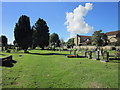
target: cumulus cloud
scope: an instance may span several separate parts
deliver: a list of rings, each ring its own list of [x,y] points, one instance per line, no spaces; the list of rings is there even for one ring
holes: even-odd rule
[[[80,34],[86,34],[92,31],[93,31],[93,27],[90,26],[85,22],[84,17],[87,15],[88,11],[92,10],[93,6],[91,3],[86,3],[85,6],[80,5],[73,10],[73,12],[67,12],[66,15],[66,20],[65,24],[68,32],[70,32],[70,37],[68,38],[70,38],[74,37],[77,33]]]

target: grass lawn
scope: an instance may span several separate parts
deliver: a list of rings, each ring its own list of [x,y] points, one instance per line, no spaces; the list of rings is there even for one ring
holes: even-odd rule
[[[70,53],[67,51],[61,51],[63,52],[57,51],[37,50],[31,50],[29,54],[21,52],[15,53],[11,52],[13,53],[8,54],[4,52],[3,53],[3,54],[8,55],[13,55],[13,60],[17,61],[17,63],[15,63],[13,67],[1,67],[2,69],[2,82],[3,88],[118,88],[118,63],[115,63],[111,62],[105,63],[95,60],[91,60],[87,58],[67,58],[65,55]],[[21,55],[23,56],[18,56]]]

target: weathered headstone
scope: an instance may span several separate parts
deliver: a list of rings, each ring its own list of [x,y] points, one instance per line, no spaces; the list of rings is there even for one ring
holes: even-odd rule
[[[91,59],[92,59],[92,51],[89,51],[88,54],[88,58]]]
[[[76,53],[77,49],[74,50],[74,54],[76,57],[77,54]]]
[[[100,60],[99,55],[99,51],[95,51],[95,60]]]
[[[70,48],[69,52],[70,50],[70,54],[72,54],[72,50]]]
[[[103,55],[103,49],[102,47],[101,51],[102,57]]]
[[[103,61],[108,62],[109,60],[109,52],[105,51],[104,50],[103,57]]]
[[[83,56],[86,57],[87,55],[87,51],[83,51]]]
[[[101,56],[102,55],[102,51],[100,49],[99,51],[99,55]]]

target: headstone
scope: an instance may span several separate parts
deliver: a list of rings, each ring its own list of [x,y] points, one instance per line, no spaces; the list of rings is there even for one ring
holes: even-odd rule
[[[83,56],[86,57],[87,55],[87,51],[83,51]]]
[[[76,53],[77,49],[74,50],[74,54],[76,57],[77,54]]]
[[[103,61],[108,62],[109,60],[109,52],[105,51],[104,50],[103,57]]]
[[[99,51],[95,51],[95,60],[100,60],[99,55]]]
[[[70,54],[72,54],[72,50],[70,48]]]
[[[102,47],[101,51],[102,57],[103,55],[103,49]]]
[[[88,54],[88,58],[91,59],[92,59],[92,51],[89,51]]]

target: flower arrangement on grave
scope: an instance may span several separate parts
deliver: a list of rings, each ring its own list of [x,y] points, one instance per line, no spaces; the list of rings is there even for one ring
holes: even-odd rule
[[[75,55],[69,55],[66,57],[70,58],[75,57]]]

